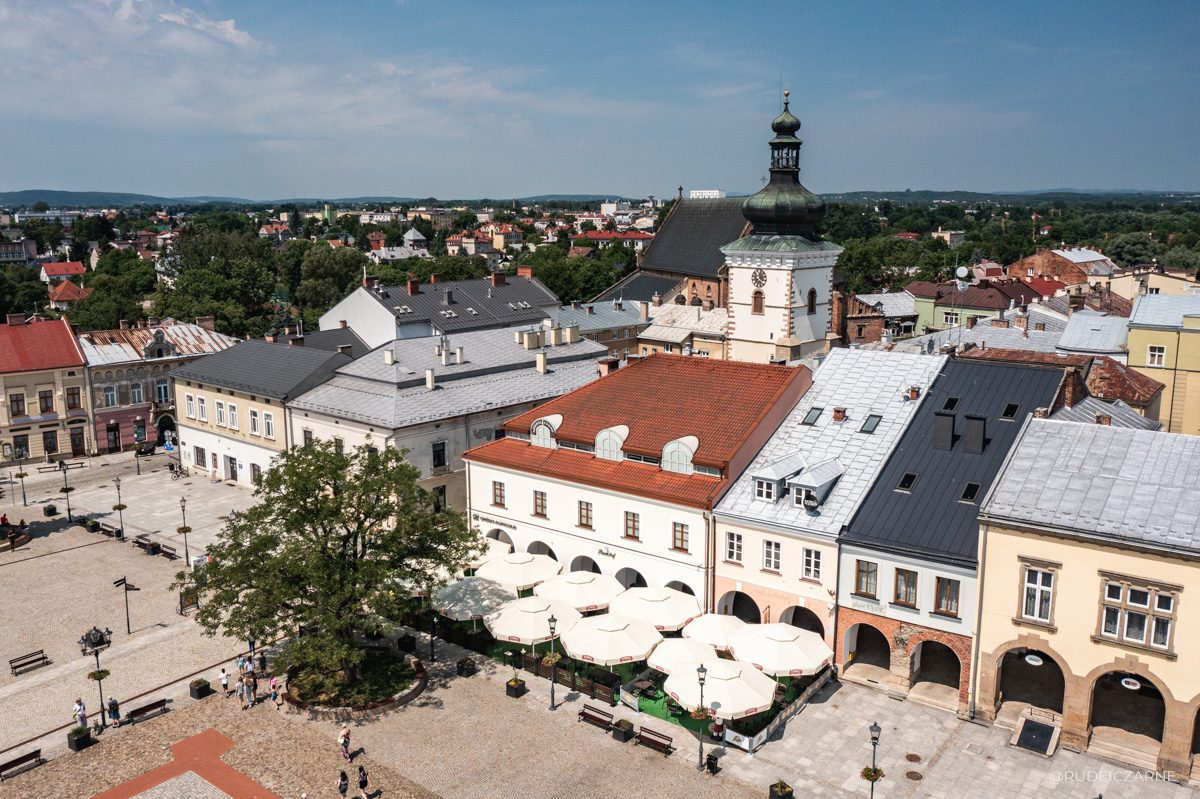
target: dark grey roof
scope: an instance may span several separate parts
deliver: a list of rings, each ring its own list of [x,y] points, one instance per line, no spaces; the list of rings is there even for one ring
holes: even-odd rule
[[[706,278],[716,278],[725,261],[721,248],[741,238],[749,225],[742,213],[743,198],[723,198],[719,199],[682,199],[677,201],[645,253],[640,265],[641,270]]]
[[[259,340],[242,341],[231,348],[196,360],[170,373],[177,380],[186,380],[284,400],[294,397],[318,385],[331,377],[336,369],[351,362],[347,355],[308,347],[282,346]]]
[[[976,563],[979,507],[1027,417],[1036,407],[1049,407],[1065,374],[1061,369],[950,359],[843,536],[845,542],[970,567]],[[949,450],[933,447],[935,417],[950,397],[956,397],[953,444]],[[964,436],[966,415],[985,416],[986,442],[982,454],[968,453]],[[896,490],[906,472],[918,475],[910,492]],[[967,483],[979,484],[974,503],[960,500]],[[1001,415],[1009,403],[1019,405],[1013,421],[1001,421]]]
[[[276,344],[295,346],[292,342],[298,339],[302,339],[302,345],[307,348],[329,352],[337,352],[339,346],[347,346],[351,348],[349,354],[352,359],[360,357],[370,350],[366,343],[353,332],[349,327],[306,332],[301,336],[297,334],[291,335],[277,335]]]
[[[660,276],[637,271],[625,277],[596,297],[592,301],[633,300],[644,302],[650,302],[656,293],[667,303],[677,293],[676,289],[681,282],[681,278],[673,276]]]
[[[560,301],[539,280],[510,276],[502,285],[493,285],[491,278],[422,284],[417,295],[410,295],[404,285],[365,289],[400,321],[429,322],[444,333],[537,323],[549,317],[545,309],[558,307]],[[447,304],[447,291],[451,299]]]

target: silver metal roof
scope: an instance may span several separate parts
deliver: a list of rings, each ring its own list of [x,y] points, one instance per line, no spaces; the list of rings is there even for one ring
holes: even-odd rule
[[[1142,416],[1125,403],[1119,400],[1108,402],[1089,396],[1078,402],[1074,406],[1061,408],[1053,413],[1050,418],[1058,420],[1090,423],[1095,424],[1098,415],[1108,415],[1111,419],[1111,424],[1135,429],[1152,430],[1159,430],[1162,426],[1161,422]]]
[[[212,331],[195,324],[182,322],[167,317],[157,326],[124,330],[90,331],[79,335],[78,339],[89,366],[103,366],[137,362],[142,362],[145,347],[153,341],[155,330],[162,330],[164,340],[174,348],[175,352],[167,359],[204,355],[224,350],[238,343],[238,339]]]
[[[580,331],[586,333],[620,327],[634,327],[648,324],[641,319],[640,304],[634,301],[613,300],[582,303],[577,309],[571,305],[565,305],[558,309],[550,311],[551,318],[562,327],[574,324],[579,326]]]
[[[887,317],[905,316],[917,314],[914,296],[905,290],[895,292],[890,292],[855,295],[859,301],[878,308]]]
[[[994,328],[984,319],[973,328],[961,326],[895,342],[892,351],[914,353],[920,352],[937,353],[945,345],[973,344],[977,347],[1015,349],[1055,354],[1061,333],[1053,331],[1022,330],[1017,328]],[[885,345],[874,343],[863,348],[880,349]]]
[[[1200,315],[1200,295],[1142,295],[1135,300],[1129,322],[1131,326],[1164,327],[1181,328],[1185,316]]]
[[[1057,345],[1057,349],[1068,352],[1107,354],[1124,354],[1127,350],[1128,328],[1128,319],[1116,316],[1111,316],[1095,311],[1085,309],[1077,311],[1068,319]]]

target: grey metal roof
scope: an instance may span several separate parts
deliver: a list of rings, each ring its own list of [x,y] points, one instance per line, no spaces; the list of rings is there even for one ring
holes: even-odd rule
[[[1195,436],[1035,418],[1026,425],[991,493],[985,500],[982,513],[987,519],[1037,525],[1118,541],[1130,541],[1171,550],[1200,552],[1200,490],[1195,479],[1200,470],[1200,438]]]
[[[1120,400],[1109,402],[1088,396],[1071,407],[1063,407],[1051,414],[1050,418],[1065,421],[1082,422],[1096,424],[1097,415],[1108,415],[1113,425],[1135,429],[1158,430],[1162,428],[1161,422],[1143,416],[1135,411],[1128,405]]]
[[[596,297],[595,301],[610,301],[614,299],[635,300],[643,302],[650,302],[657,293],[664,302],[669,302],[679,291],[681,278],[677,276],[661,276],[638,271],[625,277]]]
[[[1068,320],[1056,348],[1062,351],[1101,354],[1122,354],[1127,353],[1128,319],[1121,317],[1108,315],[1087,309],[1075,311]]]
[[[285,400],[311,388],[329,378],[337,368],[351,362],[347,355],[303,347],[283,347],[260,340],[241,341],[227,350],[200,358],[172,372],[172,376],[177,380],[187,380]]]
[[[301,345],[308,348],[330,352],[337,352],[339,346],[347,346],[351,348],[349,354],[351,358],[360,357],[368,351],[366,343],[355,334],[353,330],[348,327],[305,332],[302,336],[298,334],[288,335],[278,335],[274,343],[291,346],[298,346],[292,342],[302,339]]]
[[[906,400],[908,387],[919,386],[922,398],[947,360],[945,356],[925,357],[919,355],[834,348],[814,371],[813,384],[715,509],[718,516],[836,536],[852,516],[921,401]],[[787,497],[769,501],[756,498],[754,478],[781,480],[804,473],[805,466],[834,474],[839,467],[843,471],[814,517]],[[860,432],[865,421],[872,413],[882,417],[873,434]],[[813,408],[824,409],[814,425],[801,424]],[[833,407],[846,407],[846,421],[833,422]]]
[[[890,292],[855,295],[859,301],[876,308],[887,317],[907,316],[916,314],[915,299],[912,294],[904,290],[896,292]]]
[[[635,327],[648,324],[641,319],[641,309],[637,302],[612,300],[605,302],[582,303],[577,307],[566,305],[551,312],[551,318],[562,327],[574,324],[579,326],[580,331],[585,333],[620,327]]]
[[[694,334],[711,337],[722,338],[727,334],[730,321],[727,308],[714,308],[705,312],[700,306],[671,305],[654,309],[653,323],[640,333],[642,339],[678,343],[682,342]]]
[[[726,252],[780,252],[787,253],[829,251],[841,252],[842,248],[834,243],[822,240],[811,240],[800,235],[780,234],[756,234],[752,233],[726,245],[722,250]]]
[[[1132,326],[1180,328],[1183,324],[1184,316],[1200,315],[1200,295],[1163,295],[1142,295],[1135,300],[1129,323]]]
[[[1016,349],[1055,354],[1060,333],[1052,331],[1023,330],[1016,328],[994,328],[984,319],[973,328],[960,326],[894,342],[893,350],[899,352],[939,352],[942,347],[947,345],[972,344],[978,347]],[[882,348],[883,344],[870,344],[863,347]]]
[[[503,284],[494,286],[490,278],[422,284],[417,295],[410,295],[405,286],[397,286],[356,289],[366,291],[401,322],[430,321],[439,331],[448,332],[499,327],[538,322],[549,316],[545,308],[558,306],[558,300],[545,286],[535,279],[514,277],[506,279]]]
[[[843,541],[972,568],[976,562],[979,505],[960,499],[968,482],[980,485],[977,497],[984,497],[1021,428],[1021,421],[1037,407],[1049,407],[1064,376],[1063,370],[953,359],[944,363],[943,370],[849,525]],[[954,441],[950,449],[933,448],[934,417],[951,397],[957,398]],[[967,453],[963,438],[966,414],[986,417],[986,444],[981,454]],[[917,475],[911,491],[896,490],[906,472]],[[1002,421],[1000,416],[1010,402],[1019,405],[1014,421]]]
[[[1039,303],[1029,305],[1027,311],[1031,329],[1037,329],[1033,326],[1039,323],[1043,325],[1046,332],[1060,332],[1066,329],[1067,320],[1065,316],[1050,312]]]
[[[743,198],[721,198],[717,199],[681,199],[677,201],[642,257],[641,268],[646,271],[710,278],[715,278],[726,260],[720,248],[740,238],[748,228],[748,223],[742,213]]]

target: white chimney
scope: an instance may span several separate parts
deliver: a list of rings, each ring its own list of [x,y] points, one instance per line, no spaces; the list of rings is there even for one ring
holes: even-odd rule
[[[444,347],[441,352],[441,363],[444,367],[450,365],[451,361],[451,353],[449,347]]]
[[[464,348],[461,346],[457,348],[455,354],[455,362],[458,364],[462,364],[464,361]]]
[[[548,357],[546,352],[538,352],[536,355],[536,371],[541,374],[546,374],[548,370]]]
[[[387,365],[394,365],[394,351],[390,349],[384,349],[384,363]]]
[[[516,330],[514,333],[514,342],[520,344],[522,343],[523,338],[523,334],[521,330]]]
[[[579,329],[578,325],[568,325],[564,330],[564,343],[569,344],[573,344],[579,342]]]
[[[427,369],[425,373],[425,379],[427,390],[434,390],[436,385],[434,369]]]
[[[557,346],[563,344],[563,329],[556,325],[550,328],[549,343],[553,346]]]

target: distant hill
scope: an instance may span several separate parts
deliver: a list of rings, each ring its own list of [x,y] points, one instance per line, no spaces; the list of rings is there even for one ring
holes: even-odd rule
[[[109,192],[83,192],[37,189],[6,192],[0,192],[0,205],[13,207],[20,206],[30,206],[38,202],[44,202],[53,207],[114,207],[147,204],[152,205],[174,202],[183,202],[145,194]],[[205,202],[209,201],[196,199],[192,202]]]

